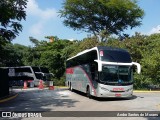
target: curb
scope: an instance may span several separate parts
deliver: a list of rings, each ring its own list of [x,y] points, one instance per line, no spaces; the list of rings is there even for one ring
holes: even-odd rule
[[[3,99],[0,99],[0,103],[6,102],[15,98],[18,96],[18,93],[14,95],[13,96],[7,97]]]
[[[135,93],[160,93],[160,91],[135,91],[137,90],[133,91]]]
[[[54,86],[57,88],[68,88],[70,87],[64,86]]]

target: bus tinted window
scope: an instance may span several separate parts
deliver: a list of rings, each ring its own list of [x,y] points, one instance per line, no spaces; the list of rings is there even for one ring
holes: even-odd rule
[[[101,51],[100,49],[100,58],[102,61],[111,62],[115,62],[130,63],[131,61],[131,59],[129,53],[127,52],[115,50],[105,50]]]
[[[40,71],[39,67],[32,67],[33,71],[36,72],[40,72]]]
[[[95,50],[88,52],[79,56],[77,56],[77,57],[70,60],[68,60],[66,64],[67,68],[70,67],[76,66],[79,65],[86,64],[92,62],[97,59],[97,51]]]
[[[40,67],[41,72],[45,73],[49,73],[49,70],[48,69],[44,67]]]
[[[31,68],[27,67],[25,68],[14,68],[15,70],[15,72],[27,72],[32,73],[31,70]]]

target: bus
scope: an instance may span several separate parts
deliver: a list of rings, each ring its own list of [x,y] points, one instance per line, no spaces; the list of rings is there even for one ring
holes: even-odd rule
[[[41,79],[42,80],[47,84],[49,83],[46,81],[50,81],[53,80],[54,75],[52,74],[54,73],[50,73],[48,69],[46,67],[37,67],[37,70],[35,70],[35,67],[32,67],[34,70],[36,77],[38,78],[37,82],[39,85],[39,80]],[[37,71],[38,69],[39,68],[39,71]]]
[[[70,58],[66,60],[66,79],[65,83],[67,87],[68,86],[71,91],[74,90],[80,91],[86,93],[86,94],[90,99],[92,96],[99,97],[115,97],[128,98],[132,97],[133,93],[133,71],[137,70],[138,75],[141,71],[141,67],[139,63],[133,62],[132,61],[130,55],[126,50],[117,48],[107,47],[103,46],[100,46],[85,50]]]
[[[29,85],[30,84],[31,84],[32,81],[34,85],[34,86],[38,86],[39,84],[39,80],[43,80],[44,82],[44,83],[51,80],[53,78],[53,74],[51,73],[49,73],[48,69],[44,67],[40,67],[28,66],[20,66],[18,67],[7,67],[5,68],[9,69],[9,74],[8,72],[9,79],[11,84],[16,83],[18,83],[18,81],[27,81]]]

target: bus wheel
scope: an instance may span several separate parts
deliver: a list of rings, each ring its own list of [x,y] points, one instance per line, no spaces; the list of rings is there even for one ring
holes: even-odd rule
[[[71,83],[70,84],[69,90],[72,91],[73,91],[73,89]]]
[[[86,93],[87,97],[90,98],[91,98],[90,90],[89,86],[87,86]]]
[[[70,90],[70,83],[68,81],[68,90]]]

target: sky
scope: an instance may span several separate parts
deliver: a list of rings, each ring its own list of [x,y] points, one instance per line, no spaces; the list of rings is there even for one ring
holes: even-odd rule
[[[88,33],[81,31],[75,31],[71,28],[64,26],[63,22],[63,18],[60,18],[58,11],[62,8],[64,0],[28,0],[26,12],[26,20],[21,21],[22,27],[23,25],[23,30],[19,34],[12,42],[12,43],[16,43],[28,46],[32,46],[32,44],[29,39],[30,36],[39,40],[48,40],[44,38],[46,37],[44,36],[56,36],[61,39],[65,39],[74,40],[74,39],[78,40],[82,40],[82,39],[87,37]],[[139,33],[148,35],[156,33],[160,33],[160,0],[138,0],[138,4],[140,8],[144,10],[145,14],[142,20],[142,25],[139,27],[134,28],[131,30],[129,29],[124,32],[130,35],[134,35],[135,32],[141,32]]]

